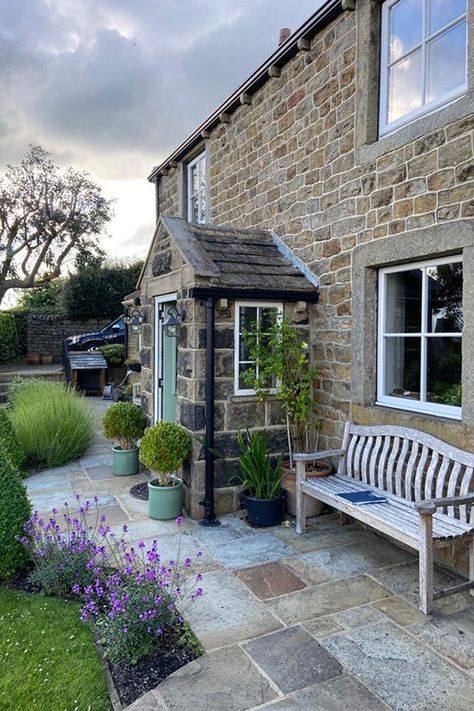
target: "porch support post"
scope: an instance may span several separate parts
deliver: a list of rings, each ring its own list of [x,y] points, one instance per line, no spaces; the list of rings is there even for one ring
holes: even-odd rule
[[[206,420],[205,443],[205,489],[204,508],[205,518],[199,523],[209,526],[220,525],[220,523],[216,518],[214,508],[214,457],[213,453],[214,445],[215,410],[214,401],[215,357],[215,301],[213,297],[208,297],[206,301]]]

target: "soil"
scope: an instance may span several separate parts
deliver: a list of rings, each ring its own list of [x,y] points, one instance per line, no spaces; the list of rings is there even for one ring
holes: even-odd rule
[[[148,482],[142,482],[131,487],[129,492],[131,496],[137,499],[142,500],[148,500]]]
[[[41,593],[41,585],[32,582],[28,579],[33,569],[33,565],[29,564],[15,577],[3,583],[6,587],[10,587],[14,588],[23,592],[32,593]]]
[[[129,705],[141,695],[154,688],[171,674],[200,655],[189,643],[184,642],[177,630],[170,630],[161,639],[162,649],[140,659],[135,666],[129,663],[109,664],[110,669],[114,684],[122,704]]]

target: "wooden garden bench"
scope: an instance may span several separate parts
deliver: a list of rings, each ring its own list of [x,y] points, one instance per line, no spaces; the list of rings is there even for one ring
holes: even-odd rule
[[[306,524],[305,507],[306,495],[315,498],[341,511],[341,524],[345,523],[347,515],[419,551],[419,574],[420,608],[425,615],[431,613],[433,600],[468,589],[474,595],[474,473],[474,455],[414,429],[393,426],[359,426],[347,421],[341,449],[308,454],[295,454],[296,468],[297,516],[296,533],[304,533]],[[433,546],[449,545],[455,540],[469,540],[469,581],[433,593]],[[329,457],[339,457],[337,473],[326,478],[305,479],[306,463]],[[387,502],[362,505],[353,504],[337,495],[343,492],[368,490],[386,497]]]

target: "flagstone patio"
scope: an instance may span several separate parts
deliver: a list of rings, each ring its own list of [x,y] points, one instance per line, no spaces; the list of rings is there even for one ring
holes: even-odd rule
[[[247,525],[242,514],[222,516],[220,528],[205,528],[187,518],[182,528],[182,553],[193,558],[198,550],[204,552],[198,563],[202,571],[204,595],[186,614],[206,653],[184,667],[128,708],[132,711],[241,711],[264,708],[274,711],[340,711],[350,705],[352,711],[429,711],[467,711],[472,708],[474,689],[474,598],[461,593],[437,602],[435,616],[425,618],[417,609],[418,568],[416,558],[381,538],[354,525],[340,527],[335,516],[325,515],[313,520],[309,533],[297,537],[291,520],[274,529],[254,530]],[[145,474],[124,478],[112,476],[110,446],[100,433],[83,458],[64,467],[38,473],[25,481],[35,509],[44,514],[73,500],[76,493],[84,497],[99,496],[100,511],[117,531],[127,522],[130,541],[159,539],[162,556],[175,558],[179,539],[174,522],[155,522],[147,517],[147,504],[128,495],[132,484],[146,480]],[[454,584],[456,576],[437,567],[434,580],[437,585]],[[108,403],[93,400],[99,416]]]

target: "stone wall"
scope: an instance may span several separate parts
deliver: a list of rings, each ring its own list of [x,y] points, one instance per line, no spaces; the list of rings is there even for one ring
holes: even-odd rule
[[[338,446],[345,419],[351,415],[352,357],[352,296],[351,271],[354,250],[372,240],[397,240],[400,234],[463,220],[472,221],[474,245],[474,206],[473,113],[451,121],[449,112],[439,112],[429,125],[444,124],[407,142],[404,129],[369,146],[359,146],[356,129],[360,114],[357,81],[365,81],[356,43],[362,12],[373,0],[359,0],[356,12],[344,12],[312,40],[310,52],[300,52],[281,69],[281,76],[269,79],[253,96],[251,106],[241,106],[231,113],[229,122],[217,125],[208,140],[210,159],[210,222],[273,229],[321,279],[320,303],[313,308],[312,353],[321,376],[315,393],[323,420],[322,446]],[[179,209],[179,177],[182,172],[178,165],[161,178],[162,212]],[[451,433],[462,432],[454,423]],[[365,159],[371,148],[374,158]],[[470,425],[472,449],[474,427]],[[453,444],[461,442],[454,434]],[[411,414],[404,413],[408,424]]]
[[[27,333],[28,353],[47,354],[52,354],[55,362],[60,362],[62,359],[62,340],[70,336],[93,331],[99,330],[109,323],[110,319],[73,320],[54,315],[34,315],[30,314],[28,317]]]

